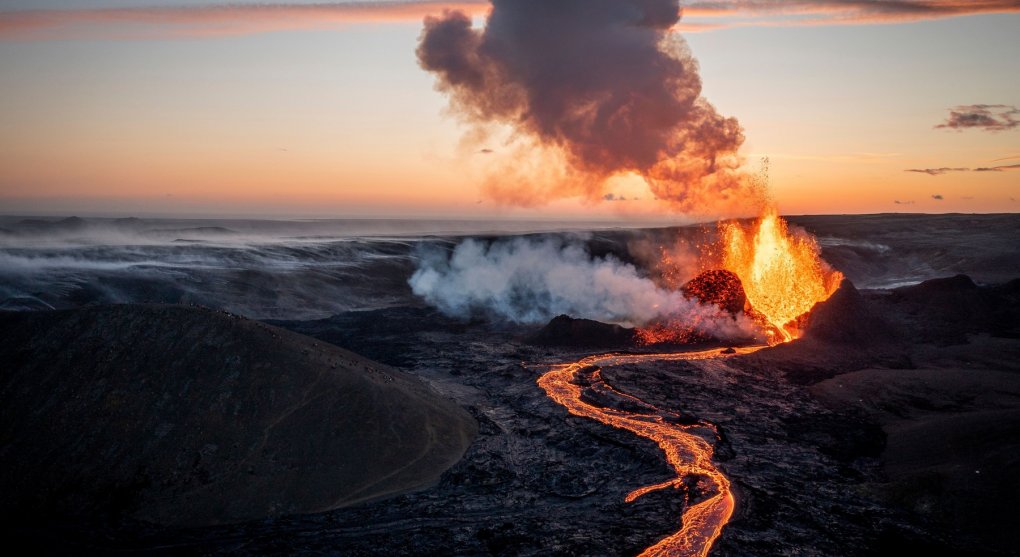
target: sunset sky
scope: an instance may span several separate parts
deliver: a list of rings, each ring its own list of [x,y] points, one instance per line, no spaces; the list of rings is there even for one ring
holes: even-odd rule
[[[489,5],[485,2],[218,2],[210,0],[0,0],[0,214],[289,216],[300,217],[399,216],[569,218],[640,218],[663,213],[640,180],[622,175],[604,190],[626,201],[561,200],[539,207],[509,207],[488,199],[480,186],[502,144],[470,141],[415,55],[424,15],[441,13],[445,5],[467,10],[481,27]],[[772,192],[783,213],[960,212],[1016,212],[1020,201],[1020,1],[973,1],[921,0],[902,2],[819,0],[780,2],[731,0],[686,3],[679,30],[700,64],[704,95],[722,115],[738,118],[746,137],[742,151],[752,172],[767,155]]]

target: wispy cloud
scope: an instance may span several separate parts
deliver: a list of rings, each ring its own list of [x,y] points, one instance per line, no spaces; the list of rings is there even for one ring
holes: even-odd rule
[[[901,205],[913,205],[915,202],[912,200],[900,201],[902,200],[894,200],[894,204]]]
[[[972,169],[976,172],[999,172],[1003,171],[1008,170],[1020,169],[1020,164],[1013,164],[1011,165],[1003,165],[992,167],[983,167]]]
[[[1014,106],[998,104],[993,105],[987,104],[975,104],[958,106],[951,109],[949,116],[945,122],[934,127],[936,128],[962,130],[967,129],[980,129],[988,131],[1001,131],[1013,129],[1020,126],[1020,122],[1017,118],[1020,114],[1020,110]]]
[[[940,168],[910,169],[905,170],[906,172],[921,173],[931,175],[933,176],[940,175],[952,172],[960,172],[969,171],[969,168],[956,168],[942,167]]]
[[[991,167],[965,168],[953,168],[947,167],[916,169],[906,169],[905,172],[920,173],[935,176],[953,172],[999,172],[1009,170],[1020,169],[1020,164],[1014,164],[1010,165],[1003,165]]]
[[[939,194],[934,194],[930,196],[934,200],[941,201],[944,199],[943,195]]]
[[[715,0],[684,2],[683,11],[685,18],[710,19],[704,25],[710,28],[746,26],[804,26],[903,23],[925,20],[980,14],[1020,12],[1020,1],[1015,0]]]
[[[135,39],[242,35],[284,30],[332,28],[353,23],[420,21],[425,15],[457,8],[473,15],[485,14],[490,7],[487,0],[440,1],[436,0],[400,0],[290,4],[271,4],[246,2],[224,3],[211,2],[203,6],[176,6],[141,8],[38,10],[0,11],[0,40],[34,40],[72,37]],[[834,25],[896,23],[988,13],[1020,13],[1020,0],[735,0],[695,1],[682,3],[683,19],[677,29],[687,32],[699,32],[731,27]]]
[[[457,2],[427,0],[420,1],[364,2],[288,4],[212,4],[201,6],[178,6],[126,8],[0,11],[0,40],[33,40],[63,38],[150,39],[247,35],[267,32],[303,29],[328,29],[350,24],[421,21],[428,14],[440,13],[445,9],[456,9],[475,15],[488,12],[488,3],[470,0]]]

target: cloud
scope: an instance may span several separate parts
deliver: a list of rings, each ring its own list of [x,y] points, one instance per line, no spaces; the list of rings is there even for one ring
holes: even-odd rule
[[[611,192],[602,196],[603,201],[627,201],[627,197],[617,195]]]
[[[72,38],[151,39],[235,36],[300,29],[328,29],[350,24],[421,21],[426,15],[448,9],[458,9],[476,15],[483,15],[488,9],[487,3],[476,1],[428,1],[419,1],[307,3],[303,4],[219,4],[154,7],[0,11],[0,40],[38,40]]]
[[[1000,172],[1010,170],[1020,169],[1020,164],[1012,164],[1010,165],[1001,165],[992,167],[964,168],[952,168],[948,167],[916,169],[906,169],[905,172],[921,173],[934,176],[940,175],[952,172]]]
[[[953,129],[957,130],[970,129],[981,129],[995,132],[1013,129],[1020,125],[1020,120],[1016,119],[1020,112],[1015,106],[1001,105],[976,104],[958,106],[951,109],[949,116],[945,122],[934,127],[938,129]]]
[[[898,200],[894,200],[894,204],[901,205],[911,205],[915,203],[913,200],[902,201]]]
[[[954,172],[960,172],[969,171],[969,168],[956,168],[943,167],[939,168],[910,169],[904,171],[906,172],[921,173],[934,176]]]
[[[930,197],[934,200],[941,201],[944,199],[943,195],[939,194],[934,194]]]
[[[1003,165],[992,167],[983,167],[972,169],[976,172],[1000,172],[1008,170],[1020,169],[1020,164],[1014,164],[1010,165]]]
[[[446,9],[458,9],[476,16],[488,12],[489,2],[482,0],[440,1],[432,0],[333,2],[282,4],[245,2],[225,3],[210,1],[207,5],[140,8],[112,8],[0,11],[0,40],[37,40],[67,38],[155,39],[161,38],[229,36],[298,29],[321,29],[356,23],[395,22],[417,22],[429,13],[439,13]],[[865,0],[720,0],[688,2],[682,9],[684,20],[673,25],[674,29],[686,32],[702,32],[733,27],[772,27],[896,23],[988,13],[1020,13],[1020,2],[1013,0],[906,0],[885,1]]]
[[[683,9],[684,17],[698,20],[707,19],[683,30],[692,32],[730,27],[744,27],[767,26],[776,27],[902,23],[979,14],[1006,13],[1020,13],[1020,2],[1012,0],[752,0],[712,0],[687,2]],[[683,25],[690,25],[686,20]]]

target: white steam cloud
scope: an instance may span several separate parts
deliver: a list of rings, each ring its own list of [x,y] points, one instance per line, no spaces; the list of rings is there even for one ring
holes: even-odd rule
[[[580,242],[555,238],[537,239],[516,238],[488,243],[472,239],[463,240],[451,253],[425,253],[409,281],[413,292],[448,315],[465,318],[478,313],[520,323],[542,323],[559,314],[629,325],[642,325],[661,319],[677,320],[719,337],[745,337],[753,334],[753,325],[742,315],[736,319],[712,305],[703,305],[685,298],[680,292],[661,288],[632,265],[611,256],[593,257]]]

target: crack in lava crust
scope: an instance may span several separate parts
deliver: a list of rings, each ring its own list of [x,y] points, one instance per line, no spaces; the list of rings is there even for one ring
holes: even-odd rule
[[[606,354],[589,356],[575,362],[556,365],[538,379],[538,384],[553,400],[567,408],[570,413],[595,420],[614,427],[627,430],[658,443],[678,476],[664,482],[635,489],[624,499],[629,503],[648,492],[681,485],[685,477],[695,475],[705,478],[709,486],[710,497],[686,508],[681,518],[681,529],[643,551],[641,556],[705,556],[734,511],[734,500],[729,481],[712,463],[713,445],[693,431],[707,429],[717,435],[716,426],[704,421],[691,425],[670,423],[663,417],[670,414],[613,389],[602,381],[597,369],[591,375],[604,391],[610,391],[615,397],[654,411],[649,413],[638,413],[592,405],[582,399],[583,388],[577,378],[593,366],[611,366],[652,361],[704,360],[753,353],[763,346],[738,348],[733,354],[723,354],[717,349],[694,352],[651,354]]]

